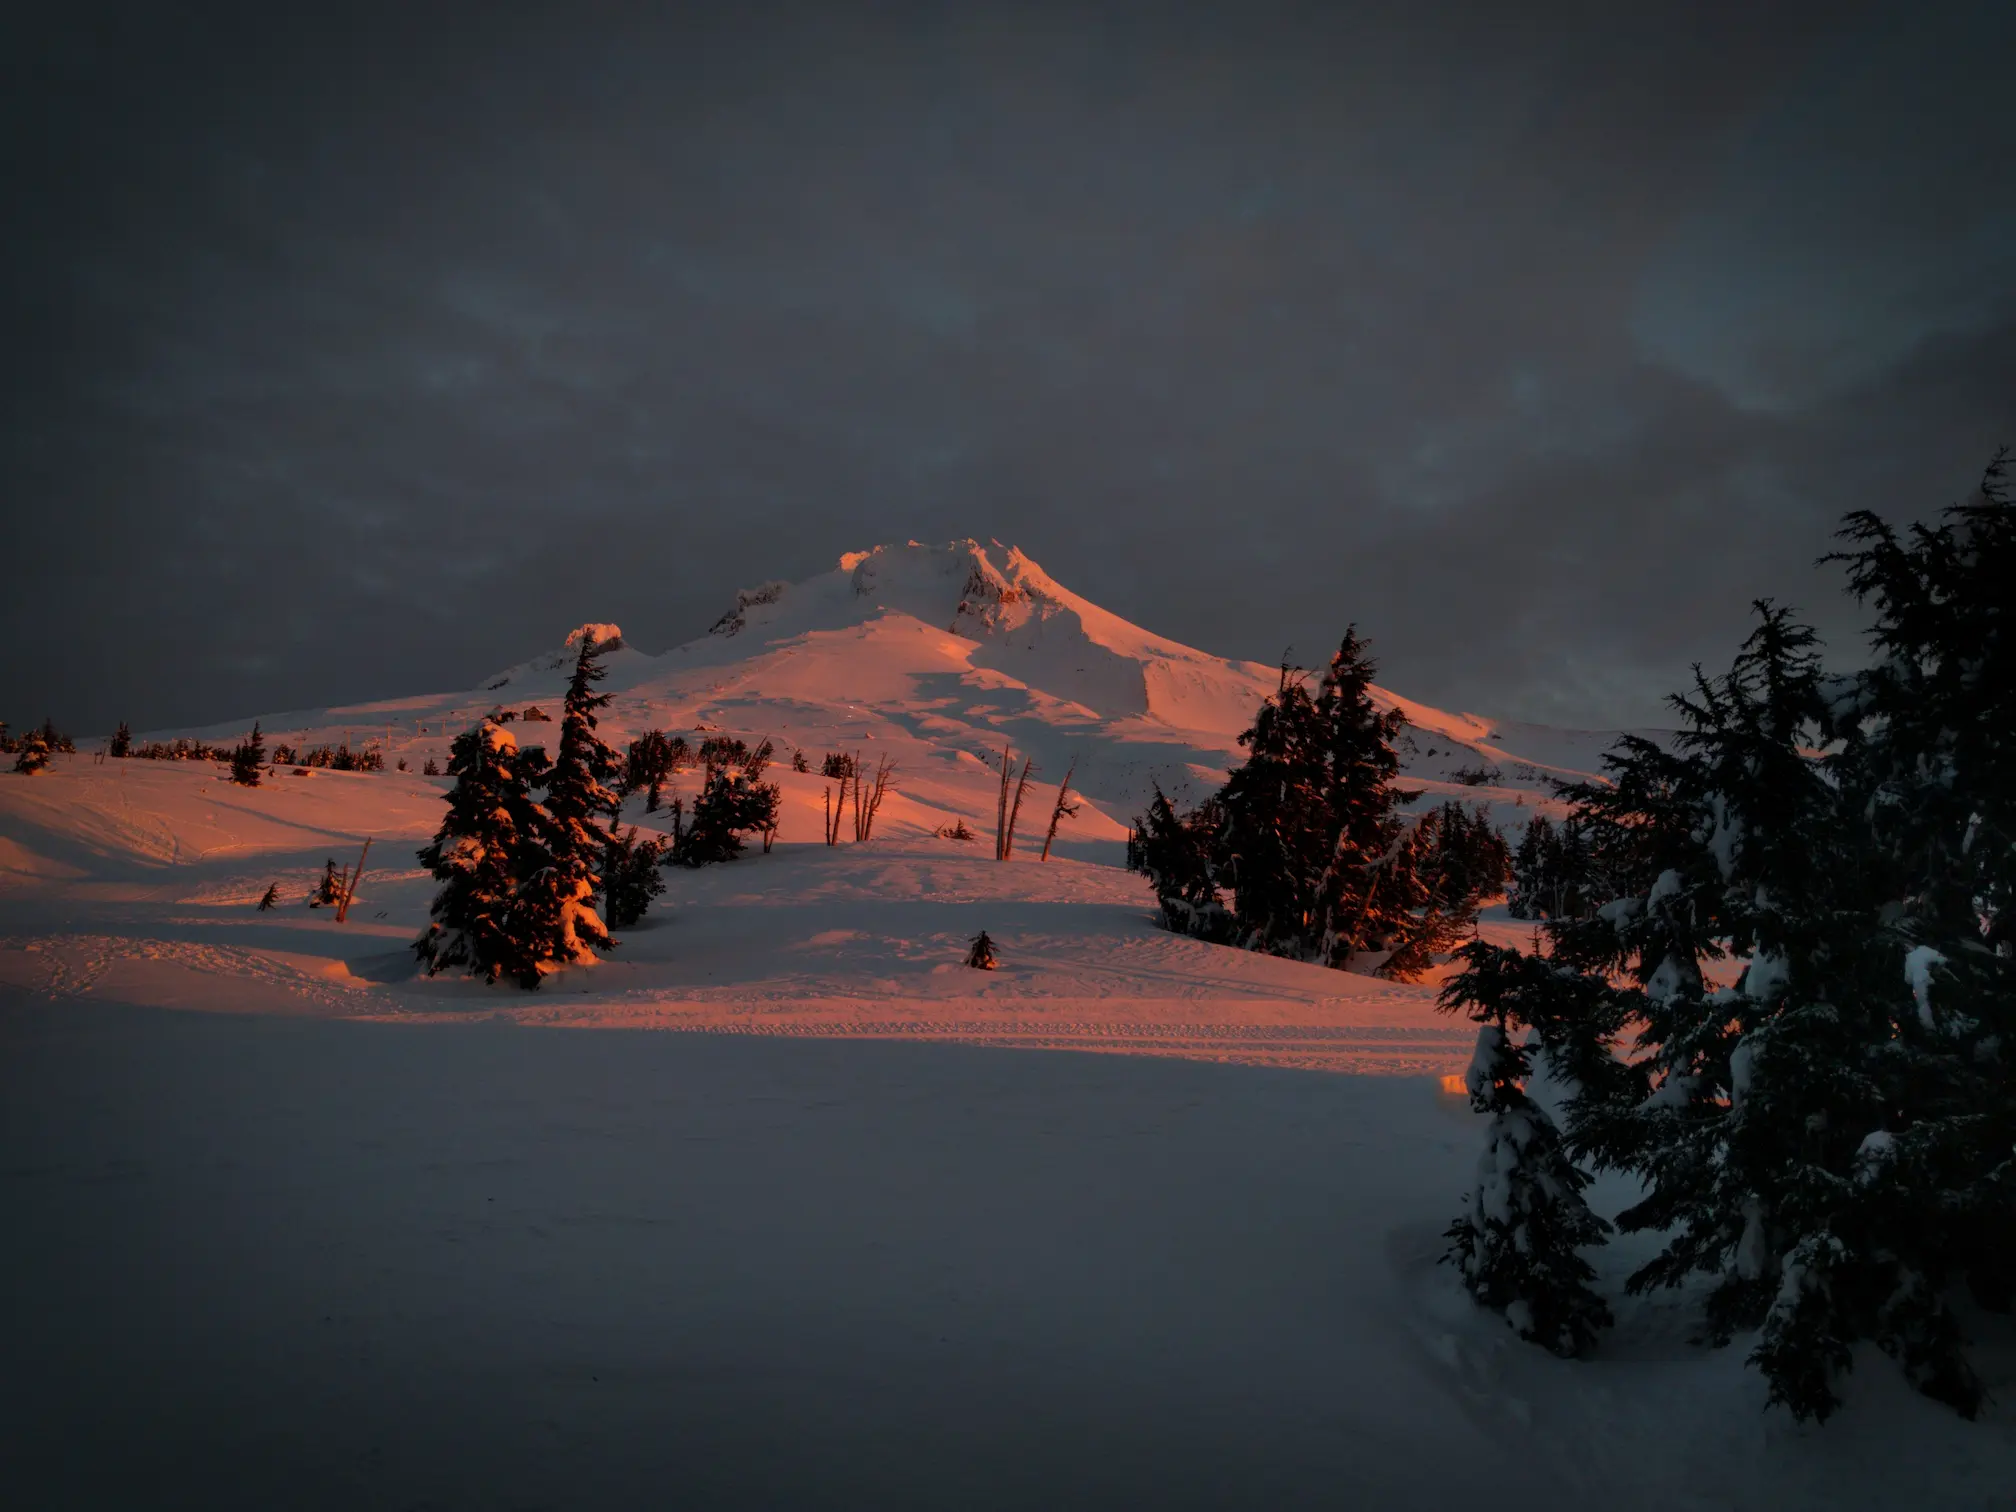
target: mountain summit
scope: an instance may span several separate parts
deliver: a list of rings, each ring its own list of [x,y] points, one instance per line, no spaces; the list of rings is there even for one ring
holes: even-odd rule
[[[741,590],[707,635],[654,656],[635,649],[612,622],[579,626],[556,647],[457,693],[263,717],[266,727],[307,743],[377,729],[392,752],[441,759],[449,734],[486,713],[558,699],[583,633],[614,644],[604,688],[616,696],[603,722],[607,737],[621,742],[649,728],[773,738],[785,752],[875,748],[902,763],[911,793],[925,794],[940,779],[949,818],[954,788],[979,778],[1008,745],[1053,780],[1075,764],[1074,786],[1120,825],[1139,809],[1154,784],[1179,797],[1242,759],[1237,739],[1282,676],[1278,667],[1211,655],[1128,622],[1061,584],[1019,548],[967,539],[943,543],[907,542],[847,553],[828,571],[799,582],[772,581]],[[1564,731],[1449,713],[1377,688],[1375,698],[1408,718],[1401,746],[1411,784],[1513,808],[1551,803],[1548,779],[1593,773],[1613,733]],[[240,730],[236,722],[198,733],[222,739]]]

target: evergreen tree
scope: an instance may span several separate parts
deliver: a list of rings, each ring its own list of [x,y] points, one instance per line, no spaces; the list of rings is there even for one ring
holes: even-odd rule
[[[1233,919],[1220,894],[1213,854],[1224,819],[1222,808],[1214,798],[1187,815],[1179,815],[1157,785],[1146,815],[1137,822],[1128,840],[1127,868],[1145,876],[1153,889],[1167,929],[1222,944],[1232,938]]]
[[[53,719],[46,716],[39,733],[47,749],[52,753],[73,754],[75,749],[72,739],[58,730],[53,723]]]
[[[1907,549],[1873,531],[1855,571],[1880,569],[1878,643],[1892,659],[1861,679],[1826,678],[1810,631],[1768,602],[1729,673],[1674,701],[1685,725],[1673,750],[1627,739],[1608,760],[1613,782],[1575,790],[1578,820],[1605,903],[1546,925],[1557,985],[1542,995],[1588,1051],[1589,1084],[1570,1106],[1570,1147],[1601,1166],[1633,1172],[1646,1182],[1645,1198],[1618,1217],[1620,1229],[1662,1234],[1664,1247],[1626,1283],[1635,1292],[1709,1274],[1708,1337],[1761,1327],[1751,1359],[1795,1416],[1827,1417],[1856,1339],[1875,1339],[1922,1389],[1972,1415],[1982,1398],[1946,1294],[1963,1279],[1990,1305],[2008,1298],[2016,1087],[2003,1047],[2016,1035],[2016,988],[1990,900],[2009,845],[1971,859],[2003,793],[1984,777],[2008,739],[2001,681],[1938,672],[1949,658],[1970,672],[2008,654],[1989,606],[2006,597],[2007,545],[1973,547],[2009,519],[1965,520],[1969,551],[1929,530]],[[1589,1048],[1626,1016],[1641,1024],[1638,1058],[1626,1066]],[[1704,968],[1728,954],[1748,962],[1734,988],[1709,991]],[[1913,573],[1947,575],[1914,603]],[[1633,983],[1622,1010],[1607,979],[1620,971]],[[1950,696],[1944,716],[1924,705]]]
[[[972,940],[965,964],[972,968],[982,970],[995,970],[998,965],[998,957],[995,946],[987,932],[983,930]]]
[[[647,811],[655,812],[661,804],[663,786],[675,770],[675,756],[672,742],[662,730],[651,729],[630,742],[625,755],[623,786],[625,792],[647,791]]]
[[[1460,940],[1469,920],[1462,912],[1444,911],[1422,877],[1421,836],[1397,811],[1415,795],[1395,786],[1400,761],[1392,745],[1406,722],[1399,708],[1380,712],[1371,695],[1376,666],[1354,628],[1350,627],[1322,679],[1314,710],[1321,726],[1325,784],[1325,863],[1319,879],[1314,929],[1315,958],[1331,966],[1346,967],[1361,953],[1384,952],[1383,974],[1407,980],[1428,967],[1432,955]]]
[[[1580,820],[1573,814],[1558,826],[1545,816],[1537,815],[1530,820],[1511,861],[1512,887],[1507,906],[1513,918],[1537,920],[1571,918],[1585,911],[1589,895],[1596,885],[1592,872],[1593,859],[1588,850]]]
[[[256,722],[247,740],[234,749],[230,764],[230,778],[236,784],[251,787],[260,786],[261,772],[265,762],[266,752],[260,725]]]
[[[277,883],[270,883],[257,905],[257,910],[262,912],[269,911],[276,907],[279,897],[279,889]]]
[[[734,860],[744,850],[742,835],[775,827],[782,795],[777,785],[759,780],[768,762],[769,747],[767,742],[741,767],[715,763],[708,767],[700,793],[695,797],[690,820],[679,833],[668,863],[694,867]]]
[[[661,871],[661,849],[656,840],[641,840],[635,825],[625,834],[612,822],[605,841],[605,852],[602,865],[604,893],[610,926],[620,928],[634,925],[644,917],[651,903],[666,890]]]
[[[430,909],[431,923],[413,947],[429,976],[457,966],[492,983],[506,975],[524,987],[536,989],[552,958],[551,937],[543,921],[521,906],[526,881],[551,865],[545,842],[552,824],[532,795],[532,786],[545,776],[543,762],[535,752],[521,752],[513,735],[488,719],[454,739],[447,773],[455,779],[446,796],[447,811],[432,843],[418,853],[421,861],[441,883]]]
[[[1331,795],[1325,748],[1326,722],[1301,679],[1284,665],[1276,693],[1262,703],[1252,727],[1238,737],[1248,759],[1231,773],[1218,798],[1224,815],[1217,848],[1223,858],[1215,869],[1228,881],[1239,944],[1246,948],[1303,959],[1310,955],[1330,855]]]
[[[342,901],[344,879],[338,872],[336,863],[333,858],[325,858],[325,870],[308,896],[308,905],[312,908],[335,906]]]
[[[1249,754],[1214,800],[1188,815],[1178,815],[1158,789],[1150,811],[1137,822],[1128,865],[1149,876],[1169,928],[1340,968],[1375,955],[1382,975],[1410,980],[1464,935],[1472,920],[1483,871],[1502,866],[1503,844],[1465,816],[1453,825],[1461,865],[1438,873],[1437,825],[1407,821],[1398,809],[1416,796],[1395,786],[1399,760],[1392,746],[1405,720],[1397,709],[1381,712],[1372,696],[1373,664],[1355,630],[1348,632],[1313,696],[1288,667],[1240,741]],[[1454,895],[1446,897],[1432,882],[1440,879]]]
[[[1570,1161],[1554,1122],[1523,1088],[1531,1072],[1527,1051],[1514,1037],[1524,1029],[1516,1013],[1517,993],[1504,990],[1519,978],[1518,955],[1480,942],[1464,948],[1466,968],[1442,991],[1444,1008],[1466,1007],[1482,1027],[1466,1081],[1472,1107],[1493,1117],[1464,1214],[1446,1232],[1452,1244],[1444,1259],[1461,1270],[1466,1286],[1479,1303],[1503,1314],[1521,1336],[1565,1357],[1585,1353],[1612,1320],[1608,1307],[1590,1287],[1595,1273],[1577,1249],[1603,1242],[1610,1226],[1589,1210],[1583,1195],[1590,1178]]]
[[[132,738],[128,724],[121,720],[109,744],[107,751],[108,756],[114,759],[123,759],[131,756]]]
[[[587,962],[614,944],[592,902],[601,889],[606,837],[595,821],[603,815],[614,815],[620,801],[610,785],[621,769],[615,752],[598,737],[596,712],[607,705],[611,696],[592,691],[604,673],[594,636],[584,632],[564,701],[558,749],[546,776],[541,837],[545,863],[524,876],[517,905],[528,917],[531,930],[543,939],[546,959],[562,966]]]
[[[1420,822],[1421,875],[1437,908],[1452,918],[1472,917],[1483,900],[1503,892],[1511,867],[1511,852],[1484,809],[1470,807],[1451,800],[1428,812]]]
[[[41,772],[48,766],[51,759],[51,748],[42,731],[30,730],[20,738],[13,770],[17,773],[31,775]]]

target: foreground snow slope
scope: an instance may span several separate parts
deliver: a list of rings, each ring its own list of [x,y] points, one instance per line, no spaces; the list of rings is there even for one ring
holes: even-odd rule
[[[0,1247],[0,1457],[13,1505],[226,1508],[1328,1508],[1647,1512],[1986,1512],[2007,1507],[2016,1472],[2010,1352],[1981,1354],[2002,1404],[1971,1426],[1911,1392],[1891,1363],[1864,1351],[1839,1419],[1819,1430],[1762,1413],[1763,1385],[1740,1354],[1688,1346],[1694,1298],[1628,1302],[1597,1359],[1554,1361],[1469,1305],[1433,1257],[1478,1148],[1475,1120],[1421,1078],[1334,1076],[1117,1056],[1007,1055],[963,1046],[294,1021],[24,1001],[0,990],[0,1192],[13,1242]],[[1599,1251],[1607,1291],[1632,1257]]]

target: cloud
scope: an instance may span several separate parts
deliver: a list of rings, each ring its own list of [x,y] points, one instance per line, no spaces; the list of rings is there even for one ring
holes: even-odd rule
[[[1062,580],[1149,627],[1231,655],[1320,657],[1351,618],[1377,637],[1393,684],[1426,699],[1589,724],[1647,719],[1690,660],[1725,655],[1756,592],[1831,603],[1809,564],[1846,507],[1926,512],[1958,493],[2007,429],[2008,324],[1993,234],[1938,240],[1980,177],[1943,136],[1884,135],[1884,51],[1826,9],[1529,12],[1455,5],[1377,13],[1162,8],[1098,20],[1061,12],[687,14],[601,27],[500,10],[476,28],[444,9],[258,14],[211,32],[143,17],[92,32],[53,16],[10,100],[10,178],[41,235],[10,243],[0,450],[22,517],[3,615],[15,640],[63,615],[64,642],[0,671],[0,708],[46,707],[79,724],[183,722],[466,682],[586,619],[616,619],[652,649],[702,632],[739,584],[807,574],[874,540],[975,534],[1020,542]],[[1959,22],[1927,33],[1949,90],[1976,54]],[[1883,150],[1864,179],[1829,146],[1844,117]],[[1831,185],[1803,218],[1778,215],[1771,185]]]

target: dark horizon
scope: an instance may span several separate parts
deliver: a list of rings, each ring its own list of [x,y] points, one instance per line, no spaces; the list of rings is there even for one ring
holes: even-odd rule
[[[7,27],[1,172],[23,232],[9,242],[1,456],[11,488],[1,717],[100,734],[465,686],[603,619],[652,652],[703,633],[742,585],[821,572],[844,551],[907,538],[999,537],[1095,602],[1156,632],[1228,657],[1320,659],[1350,619],[1372,636],[1388,686],[1434,705],[1592,728],[1651,722],[1692,661],[1724,665],[1759,594],[1801,605],[1843,661],[1859,659],[1862,616],[1818,558],[1850,508],[1920,519],[1965,496],[2016,424],[2016,212],[2005,190],[2016,130],[1999,85],[2016,31],[2009,7],[1546,8],[1446,5],[1337,13],[1326,8],[725,9],[624,22],[523,6],[468,10],[69,7]]]

